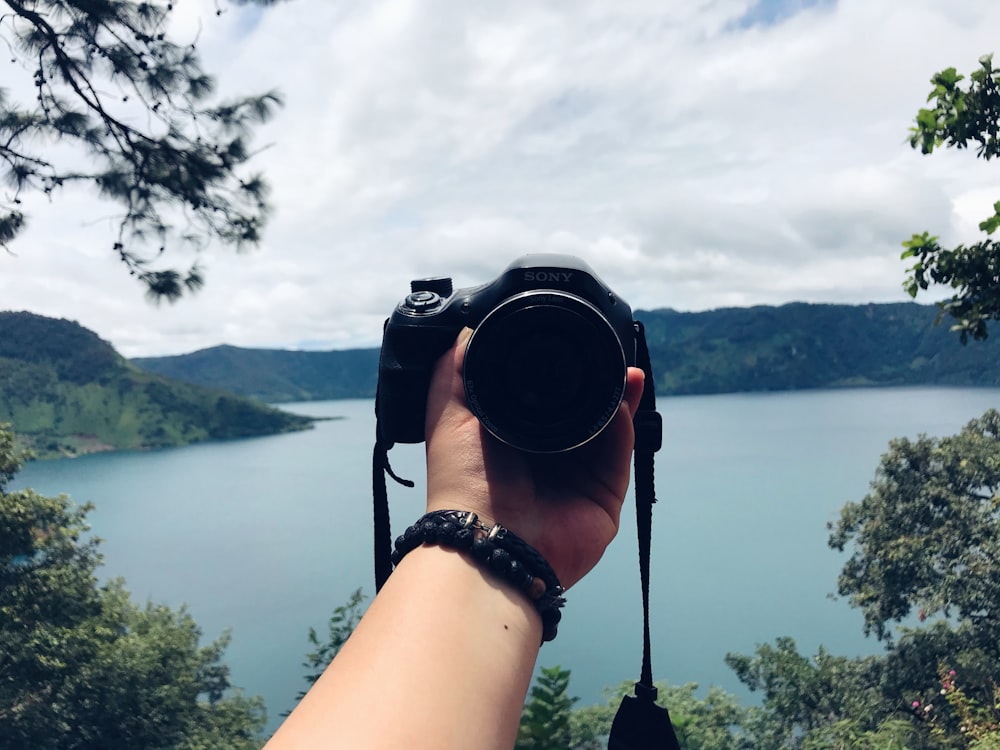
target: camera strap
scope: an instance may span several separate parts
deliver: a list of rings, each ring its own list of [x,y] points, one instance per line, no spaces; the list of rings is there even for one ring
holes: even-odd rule
[[[652,520],[652,505],[656,503],[654,475],[654,457],[662,443],[662,417],[656,410],[654,380],[643,324],[635,320],[637,365],[644,371],[646,385],[634,420],[635,432],[634,467],[637,529],[640,575],[643,609],[643,654],[640,680],[635,685],[633,694],[624,697],[613,722],[609,740],[609,750],[681,750],[666,708],[656,704],[657,690],[653,683],[651,663],[651,643],[649,617],[649,585]]]
[[[392,551],[391,526],[386,481],[386,475],[405,487],[411,488],[415,486],[414,482],[400,477],[393,472],[388,457],[388,451],[393,445],[385,442],[379,421],[379,386],[377,385],[375,403],[376,425],[376,440],[373,451],[372,470],[373,502],[374,556],[375,589],[378,594],[392,571],[391,555]]]

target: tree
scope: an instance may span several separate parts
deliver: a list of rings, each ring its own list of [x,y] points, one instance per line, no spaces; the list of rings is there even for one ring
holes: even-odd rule
[[[316,650],[307,653],[303,666],[307,668],[305,679],[310,686],[316,682],[356,628],[364,612],[363,606],[366,597],[360,588],[353,592],[346,603],[335,608],[329,620],[327,637],[321,642],[315,628],[309,628],[308,641]],[[305,689],[296,696],[296,701],[300,701],[307,694]],[[287,716],[291,710],[282,715]]]
[[[961,674],[964,695],[972,706],[995,707],[1000,676],[1000,413],[989,411],[954,437],[942,439],[895,440],[882,460],[869,494],[860,502],[847,504],[831,534],[830,545],[839,551],[854,549],[839,578],[839,592],[865,614],[865,632],[883,638],[889,647],[883,656],[854,659],[834,656],[822,649],[811,659],[799,653],[790,638],[760,647],[753,656],[729,655],[726,661],[745,685],[763,694],[763,706],[751,708],[743,721],[745,746],[759,750],[894,747],[920,748],[965,747],[969,724],[956,701],[942,701],[941,668]],[[916,621],[920,625],[895,631],[892,626]],[[996,730],[987,725],[983,737]]]
[[[915,612],[921,622],[940,613],[954,623],[966,626],[978,645],[1000,648],[1000,412],[991,409],[950,438],[895,439],[882,457],[869,493],[859,502],[846,504],[828,542],[832,548],[843,551],[850,543],[854,550],[840,573],[838,591],[864,612],[866,632],[887,640],[892,637],[887,624],[901,621]]]
[[[657,704],[667,707],[680,745],[685,750],[735,750],[740,747],[740,733],[747,714],[734,697],[717,687],[710,688],[703,699],[695,695],[699,685],[692,683],[676,687],[659,681],[657,688]],[[635,682],[627,681],[612,689],[606,689],[607,704],[576,708],[570,715],[571,741],[569,747],[573,750],[602,750],[606,748],[613,721],[624,696],[633,692]]]
[[[802,740],[802,750],[912,750],[920,746],[916,731],[910,722],[894,719],[885,721],[873,730],[863,730],[858,727],[858,723],[852,719],[846,719],[820,726]]]
[[[199,646],[201,634],[190,614],[151,603],[142,608],[132,602],[121,580],[99,585],[95,573],[101,561],[96,538],[86,538],[88,505],[75,508],[66,497],[45,498],[30,490],[11,491],[7,488],[26,457],[15,450],[12,431],[0,424],[0,750],[32,749],[121,750],[136,748],[194,750],[222,747],[246,750],[259,747],[265,712],[260,698],[247,698],[230,689],[228,667],[221,661],[229,636],[223,636],[207,646]]]
[[[971,739],[968,706],[996,706],[996,689],[1000,676],[1000,413],[992,409],[949,438],[894,439],[882,458],[869,492],[860,502],[846,504],[837,523],[831,527],[830,546],[838,550],[853,549],[838,579],[838,592],[864,613],[866,633],[872,633],[890,645],[881,663],[880,690],[885,708],[898,712],[899,702],[923,728],[922,736],[928,747],[967,747]],[[960,674],[964,689],[947,701],[940,699],[949,692],[941,676]]]
[[[240,248],[258,244],[268,210],[265,179],[245,169],[253,153],[249,141],[253,126],[268,119],[282,99],[273,91],[223,102],[213,101],[214,81],[201,67],[195,43],[170,41],[165,32],[174,4],[158,0],[2,0],[8,11],[0,15],[0,34],[15,63],[34,84],[35,100],[31,103],[14,102],[8,91],[0,88],[0,169],[12,192],[0,199],[0,247],[6,247],[26,225],[21,196],[32,190],[52,196],[69,183],[89,184],[118,207],[118,232],[110,246],[130,273],[145,285],[151,299],[175,299],[202,286],[203,278],[197,263],[184,270],[155,267],[158,260],[171,247],[181,244],[200,248],[213,239]],[[278,0],[231,0],[239,4],[271,5]]]
[[[962,722],[960,728],[968,747],[974,750],[1000,750],[1000,695],[1000,688],[994,682],[992,699],[984,705],[968,697],[960,684],[962,679],[953,669],[942,669],[940,677],[942,687],[940,693],[954,709]]]
[[[781,637],[772,644],[759,645],[753,655],[727,654],[726,662],[751,691],[762,693],[762,705],[747,710],[743,725],[746,734],[744,746],[756,750],[843,748],[900,747],[893,738],[903,736],[913,740],[918,734],[903,696],[887,696],[884,689],[886,665],[885,657],[848,658],[831,654],[821,647],[813,659],[800,654],[793,638]]]
[[[912,297],[936,283],[946,285],[956,290],[953,296],[940,304],[942,317],[947,312],[955,321],[952,329],[958,332],[964,345],[970,335],[975,339],[987,339],[987,321],[1000,319],[1000,243],[989,238],[1000,226],[1000,200],[993,205],[994,213],[978,225],[988,236],[979,242],[950,249],[942,247],[935,236],[926,231],[903,243],[905,250],[902,257],[914,261],[904,286]],[[931,79],[933,88],[927,99],[935,106],[919,110],[910,138],[911,146],[928,155],[941,146],[963,149],[975,146],[977,157],[990,160],[1000,155],[1000,70],[993,67],[992,54],[979,59],[979,68],[970,75],[969,85],[964,89],[959,83],[965,79],[953,67],[937,73]]]
[[[570,672],[558,666],[543,668],[530,692],[529,700],[525,706],[521,717],[515,750],[564,750],[570,746],[570,714],[573,704],[579,699],[567,696]]]

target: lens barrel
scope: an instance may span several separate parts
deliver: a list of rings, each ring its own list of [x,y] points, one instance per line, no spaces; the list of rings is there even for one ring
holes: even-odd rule
[[[486,315],[474,331],[467,346],[463,374],[468,405],[489,432],[503,442],[524,451],[546,453],[569,451],[589,441],[602,431],[616,412],[624,393],[627,365],[621,341],[606,317],[594,305],[572,294],[547,289],[523,292],[505,300]]]

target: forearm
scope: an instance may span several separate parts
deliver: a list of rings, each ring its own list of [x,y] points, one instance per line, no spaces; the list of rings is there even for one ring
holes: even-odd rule
[[[512,748],[541,637],[541,619],[526,597],[483,571],[462,553],[425,545],[407,555],[390,578],[339,655],[269,743],[268,750],[339,747],[462,750]]]

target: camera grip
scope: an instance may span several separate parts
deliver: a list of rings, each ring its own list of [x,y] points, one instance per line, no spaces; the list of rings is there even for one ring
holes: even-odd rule
[[[395,443],[418,443],[424,441],[427,398],[431,379],[436,362],[453,344],[462,327],[453,325],[441,326],[423,324],[413,325],[394,316],[385,328],[379,367],[379,386],[377,409],[380,440],[388,445]]]

